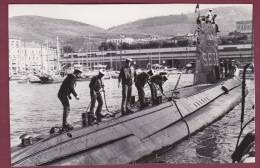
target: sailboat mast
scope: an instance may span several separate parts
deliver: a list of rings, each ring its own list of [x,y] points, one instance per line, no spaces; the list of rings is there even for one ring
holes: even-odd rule
[[[27,66],[27,55],[25,43],[24,41],[24,50],[25,64],[25,71],[27,74],[26,64]]]
[[[158,46],[159,58],[159,65],[161,65],[161,59],[160,50],[160,46]]]
[[[57,39],[56,44],[57,42],[56,51],[57,55],[55,56],[57,56],[56,61],[56,67],[59,72],[60,70],[60,66],[61,68],[60,61],[60,53],[59,40],[57,36]]]
[[[41,70],[43,73],[43,58],[42,49],[43,43],[41,41]]]
[[[46,50],[47,54],[46,52],[47,56],[47,61],[48,73],[49,75],[50,71],[49,59],[48,48],[48,39],[47,41]]]

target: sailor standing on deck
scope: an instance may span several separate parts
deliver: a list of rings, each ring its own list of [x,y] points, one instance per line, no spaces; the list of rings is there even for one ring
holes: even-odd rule
[[[121,114],[124,115],[133,113],[134,112],[130,110],[130,102],[132,94],[132,90],[133,78],[135,74],[135,70],[133,66],[131,66],[132,59],[128,58],[127,58],[125,62],[125,65],[121,68],[118,81],[118,87],[120,86],[121,80],[122,82],[122,97],[121,110]]]
[[[227,58],[224,62],[224,68],[225,74],[225,78],[227,78],[228,72],[228,60]]]
[[[60,100],[63,106],[63,120],[62,125],[63,129],[73,129],[73,128],[69,123],[68,125],[67,119],[70,112],[70,108],[69,99],[71,99],[71,98],[70,94],[72,93],[76,99],[77,100],[79,100],[79,98],[76,92],[75,91],[74,87],[76,82],[76,77],[78,77],[81,75],[82,71],[79,69],[75,69],[73,73],[74,74],[68,74],[67,76],[61,85],[58,93],[58,97]]]
[[[212,9],[210,8],[208,12],[206,14],[206,23],[211,23],[213,18]]]
[[[90,112],[89,117],[92,117],[92,121],[93,120],[96,118],[99,123],[104,116],[101,114],[103,103],[103,99],[101,94],[102,90],[104,87],[102,80],[102,78],[105,74],[106,73],[104,69],[100,69],[99,72],[99,74],[93,77],[90,82],[89,86],[90,90],[91,100]],[[96,117],[94,117],[94,109],[96,101],[97,100],[98,102],[98,106],[95,113]]]
[[[166,80],[168,80],[167,76],[164,76],[160,74],[156,75],[155,75],[151,77],[150,78],[149,84],[151,91],[151,98],[154,105],[156,102],[157,94],[157,90],[156,85],[158,85],[161,92],[163,93],[163,88],[162,86]]]
[[[219,63],[220,69],[220,79],[223,80],[224,78],[224,63],[222,59]]]
[[[147,72],[143,72],[138,75],[137,76],[135,79],[135,85],[138,91],[139,100],[140,102],[140,107],[141,109],[146,107],[149,105],[145,103],[144,100],[145,96],[144,87],[146,83],[147,83],[149,78],[154,75],[154,70],[150,70]]]

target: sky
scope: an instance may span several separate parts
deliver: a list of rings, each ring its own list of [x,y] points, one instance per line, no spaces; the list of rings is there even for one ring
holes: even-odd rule
[[[141,19],[158,16],[166,16],[171,15],[191,12],[195,12],[196,4],[79,4],[17,4],[9,4],[9,18],[15,16],[30,15],[34,15],[52,18],[59,19],[65,19],[77,21],[107,29],[114,26],[127,23]],[[253,6],[250,4],[200,4],[200,9],[220,7],[227,6]]]

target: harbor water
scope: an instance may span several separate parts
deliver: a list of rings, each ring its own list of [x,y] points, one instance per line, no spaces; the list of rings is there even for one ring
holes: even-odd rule
[[[9,81],[10,103],[10,134],[11,146],[14,146],[20,143],[19,136],[26,132],[29,132],[35,134],[47,134],[52,126],[60,126],[62,122],[62,113],[63,109],[61,103],[57,97],[57,94],[61,83],[49,84],[20,84],[16,81]],[[176,163],[222,163],[231,162],[231,155],[235,148],[236,143],[240,128],[241,103],[220,120],[214,123],[210,126],[186,140],[164,153],[147,162],[150,163],[159,162]],[[70,102],[71,110],[68,121],[71,123],[81,120],[81,113],[85,113],[90,102],[90,98],[89,81],[82,81],[76,83],[76,90],[81,100],[77,100],[73,97]],[[121,99],[121,94],[122,87],[118,88],[118,79],[108,79],[104,80],[105,88],[105,95],[108,107],[110,110],[120,109]],[[254,103],[254,80],[247,80],[246,83],[249,90],[249,94],[246,98],[245,113],[245,122],[254,116],[254,110],[251,108]],[[179,74],[171,74],[168,81],[164,85],[164,89],[165,91],[173,89],[175,87]],[[178,87],[184,87],[193,83],[193,74],[182,74]],[[254,129],[254,123],[251,123],[244,131],[244,135],[249,131]],[[145,91],[147,96],[150,95],[150,88],[146,86]],[[137,95],[137,90],[133,84],[133,95]],[[104,105],[102,110],[106,110]],[[76,125],[80,127],[82,125]]]

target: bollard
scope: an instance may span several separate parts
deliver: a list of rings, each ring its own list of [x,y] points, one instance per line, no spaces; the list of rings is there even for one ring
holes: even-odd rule
[[[157,106],[158,105],[162,103],[162,96],[157,96],[156,101]]]
[[[86,119],[87,115],[86,113],[82,113],[82,127],[88,126],[87,125],[87,117]]]
[[[89,112],[87,114],[87,125],[89,126],[93,124],[94,120],[93,114]]]
[[[135,96],[131,96],[131,105],[135,104]]]

